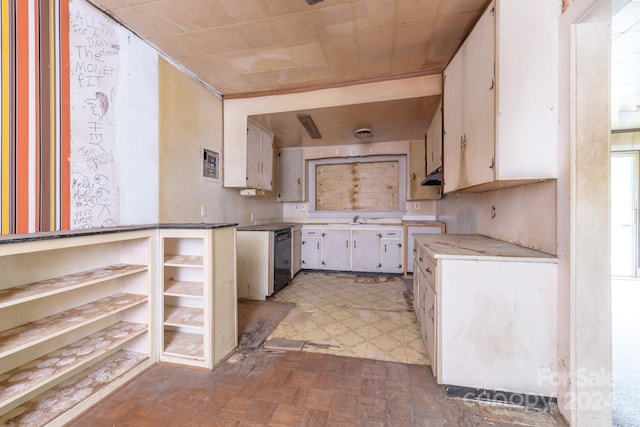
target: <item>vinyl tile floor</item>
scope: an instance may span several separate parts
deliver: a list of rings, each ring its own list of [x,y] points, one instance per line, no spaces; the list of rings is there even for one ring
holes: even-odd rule
[[[358,274],[314,272],[301,272],[283,289],[273,297],[273,301],[294,303],[295,307],[268,337],[267,346],[271,340],[279,341],[283,340],[302,341],[302,351],[366,358],[376,360],[416,364],[429,364],[412,303],[412,295],[402,277]]]

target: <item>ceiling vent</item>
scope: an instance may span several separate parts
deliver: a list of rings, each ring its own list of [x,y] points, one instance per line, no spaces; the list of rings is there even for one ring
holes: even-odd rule
[[[309,114],[297,114],[298,119],[309,135],[313,139],[320,139],[321,135],[315,124],[313,120]]]
[[[372,130],[368,128],[359,128],[361,129],[357,129],[354,133],[354,136],[359,139],[367,139],[373,137],[374,135]]]

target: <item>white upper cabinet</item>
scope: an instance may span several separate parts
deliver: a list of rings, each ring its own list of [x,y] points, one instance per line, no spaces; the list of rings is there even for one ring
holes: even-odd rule
[[[246,143],[234,146],[231,149],[235,151],[229,155],[242,162],[240,162],[243,167],[225,169],[225,187],[253,188],[267,190],[272,190],[273,158],[273,135],[260,127],[251,122],[247,122],[247,128]]]
[[[304,173],[304,169],[303,148],[285,148],[278,151],[278,187],[277,200],[280,202],[287,202],[304,201],[305,197],[304,186],[305,186]]]
[[[557,137],[557,101],[555,96],[557,84],[556,7],[550,2],[533,2],[522,0],[497,1],[491,3],[444,72],[443,112],[444,116],[444,193],[460,190],[473,191],[485,191],[524,184],[557,177],[556,143]]]

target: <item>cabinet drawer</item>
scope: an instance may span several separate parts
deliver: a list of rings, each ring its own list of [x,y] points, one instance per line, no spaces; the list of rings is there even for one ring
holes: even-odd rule
[[[401,238],[402,236],[402,230],[398,230],[400,229],[396,230],[383,230],[381,234],[382,234],[382,238]]]
[[[311,228],[303,228],[302,231],[302,236],[313,236],[318,237],[322,236],[323,231],[321,230],[323,229]]]
[[[428,255],[426,250],[422,246],[418,246],[418,252],[417,261],[420,268],[424,271],[426,280],[429,286],[435,291],[435,284],[436,264],[435,260]]]

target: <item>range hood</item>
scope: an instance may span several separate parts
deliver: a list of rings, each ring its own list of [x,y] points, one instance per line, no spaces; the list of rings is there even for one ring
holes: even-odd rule
[[[440,186],[442,183],[442,167],[438,167],[437,169],[433,171],[429,174],[427,176],[421,183],[421,185],[426,186]]]

